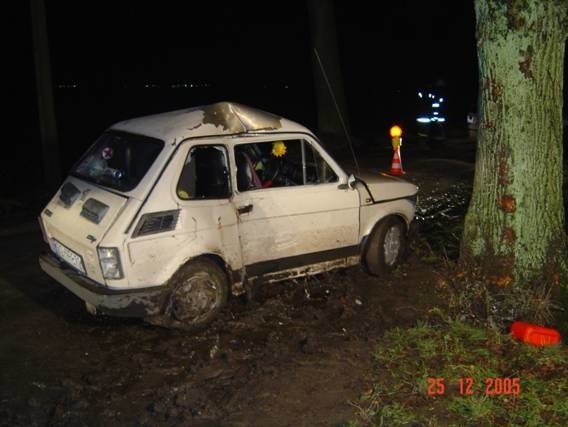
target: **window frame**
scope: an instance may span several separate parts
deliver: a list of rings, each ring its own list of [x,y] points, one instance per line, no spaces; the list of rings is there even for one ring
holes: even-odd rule
[[[176,199],[182,202],[196,202],[201,201],[224,200],[230,200],[234,193],[233,189],[232,166],[232,162],[229,149],[226,143],[222,142],[210,142],[190,145],[184,155],[182,155],[181,166],[176,173],[177,179],[174,186],[174,192]],[[189,199],[181,198],[178,193],[179,184],[187,161],[193,150],[199,148],[203,148],[205,147],[219,147],[223,150],[227,164],[227,169],[228,191],[226,197],[187,198]]]
[[[318,187],[324,185],[340,185],[342,181],[346,181],[346,174],[333,159],[316,140],[312,140],[308,134],[301,133],[297,134],[286,134],[282,135],[272,133],[265,135],[256,135],[240,139],[233,144],[231,152],[233,167],[234,165],[235,174],[233,186],[234,192],[239,194],[256,193],[259,191],[271,191],[286,190],[302,188]],[[302,166],[302,176],[303,184],[288,186],[284,186],[261,188],[252,189],[240,191],[236,182],[236,148],[241,145],[253,144],[272,143],[278,141],[300,141],[300,145]],[[335,181],[331,182],[313,183],[306,183],[307,174],[306,169],[306,144],[308,144],[321,158],[337,177]]]
[[[128,194],[140,188],[140,184],[144,181],[164,151],[166,144],[164,140],[154,137],[110,128],[101,133],[91,144],[88,148],[73,165],[70,170],[69,175],[79,179],[101,187],[118,194]],[[106,135],[112,135],[127,138],[131,138],[145,144],[150,144],[159,146],[159,150],[157,151],[156,155],[136,184],[126,189],[118,187],[102,180],[95,179],[77,172],[76,170],[89,156],[93,154],[96,147],[100,139]]]
[[[305,157],[306,153],[305,144],[301,144],[302,156],[302,169],[304,184],[304,186],[309,185],[317,186],[327,184],[338,184],[340,181],[340,175],[336,171],[316,147],[304,138],[303,137],[302,142],[306,142],[320,157],[331,170],[332,170],[336,177],[336,180],[330,182],[310,183],[306,183],[306,159]],[[316,169],[318,166],[316,164]]]

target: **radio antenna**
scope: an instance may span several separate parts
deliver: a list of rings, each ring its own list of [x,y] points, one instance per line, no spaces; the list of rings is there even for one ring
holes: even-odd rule
[[[333,102],[341,123],[343,129],[349,145],[351,153],[353,157],[354,162],[357,174],[360,175],[359,165],[356,157],[351,138],[344,120],[343,116],[341,112],[333,90],[329,81],[328,77],[317,50],[317,48],[314,48],[314,53],[317,60],[325,81],[328,89],[332,98]]]

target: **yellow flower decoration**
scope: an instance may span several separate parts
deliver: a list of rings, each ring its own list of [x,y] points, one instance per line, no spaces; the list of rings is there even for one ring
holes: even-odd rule
[[[272,151],[272,155],[276,157],[280,157],[286,154],[287,148],[286,150],[286,146],[283,141],[278,141],[273,143]]]

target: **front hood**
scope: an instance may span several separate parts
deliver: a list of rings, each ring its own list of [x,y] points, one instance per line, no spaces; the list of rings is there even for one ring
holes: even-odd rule
[[[397,199],[411,197],[415,196],[418,191],[418,187],[414,184],[397,177],[392,176],[384,173],[374,173],[362,172],[358,177],[365,183],[375,202],[392,200]]]

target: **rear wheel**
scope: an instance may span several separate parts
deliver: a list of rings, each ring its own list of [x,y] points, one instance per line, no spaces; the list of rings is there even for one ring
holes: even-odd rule
[[[213,261],[205,258],[201,258],[192,261],[183,266],[170,280],[171,293],[164,308],[164,314],[146,319],[150,323],[161,326],[187,330],[197,330],[205,326],[212,321],[225,304],[228,296],[228,279],[224,271]]]
[[[370,235],[365,255],[365,260],[366,266],[369,272],[374,275],[382,275],[391,271],[402,261],[406,248],[406,228],[402,221],[395,217],[388,217],[377,224]]]

